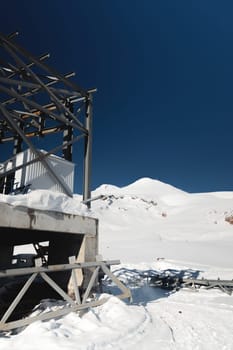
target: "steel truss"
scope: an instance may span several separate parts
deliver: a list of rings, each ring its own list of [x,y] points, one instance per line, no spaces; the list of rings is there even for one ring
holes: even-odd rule
[[[86,309],[90,307],[98,306],[106,302],[107,298],[102,298],[98,300],[89,299],[94,286],[98,277],[99,273],[102,269],[102,273],[108,276],[116,285],[122,293],[116,296],[121,299],[131,299],[131,291],[123,285],[110,270],[109,266],[121,263],[117,260],[79,263],[72,263],[72,258],[69,264],[46,266],[48,267],[37,267],[21,268],[5,270],[0,271],[0,278],[28,275],[28,279],[20,291],[2,317],[0,321],[0,331],[5,331],[25,326],[30,324],[33,322],[46,320],[57,317],[60,317],[73,311],[78,311]],[[29,317],[8,322],[7,321],[12,314],[24,295],[28,290],[38,275],[40,275],[46,283],[50,285],[61,297],[61,298],[67,302],[67,305],[55,311],[52,310],[33,317]],[[71,277],[74,288],[75,300],[72,299],[48,274],[52,272],[62,271],[66,271],[71,270]],[[77,281],[75,271],[77,269],[87,269],[91,272],[91,276],[84,294],[81,297]]]
[[[149,282],[150,286],[158,287],[170,290],[178,290],[181,288],[187,288],[198,289],[202,287],[206,289],[208,289],[217,288],[230,295],[232,294],[233,290],[233,280],[228,280],[214,279],[200,278],[202,279],[192,278],[186,278],[174,276],[155,275],[151,276],[146,276],[146,277]]]
[[[13,142],[13,156],[22,151],[25,144],[34,153],[35,159],[19,167],[6,171],[3,164],[0,170],[0,179],[14,176],[14,172],[21,167],[25,166],[38,161],[42,162],[47,171],[53,180],[59,184],[67,195],[72,196],[71,191],[55,172],[47,160],[47,157],[51,154],[62,152],[62,156],[68,161],[72,161],[72,146],[81,139],[84,139],[84,173],[83,198],[89,207],[91,194],[90,190],[91,168],[92,138],[92,109],[93,99],[92,95],[97,89],[85,90],[69,79],[75,75],[74,72],[63,75],[47,65],[44,61],[49,57],[49,53],[36,57],[19,45],[14,40],[18,33],[14,33],[8,36],[4,35],[0,33],[0,143]],[[32,140],[37,138],[37,142],[44,137],[55,133],[62,133],[63,137],[61,143],[45,154],[38,151]]]

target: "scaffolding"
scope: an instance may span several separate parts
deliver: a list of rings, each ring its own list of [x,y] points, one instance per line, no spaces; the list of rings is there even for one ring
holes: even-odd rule
[[[83,185],[82,192],[84,201],[90,208],[91,189],[91,168],[92,146],[92,116],[93,94],[97,89],[83,89],[71,80],[75,73],[61,74],[44,62],[50,57],[48,53],[36,57],[17,43],[15,39],[18,35],[18,31],[7,36],[0,33],[0,143],[4,144],[10,141],[13,145],[12,155],[14,156],[23,150],[23,146],[28,147],[35,155],[34,159],[18,166],[7,170],[3,161],[0,167],[0,192],[10,193],[15,171],[22,167],[26,167],[34,162],[41,162],[52,179],[63,188],[64,193],[70,196],[74,195],[62,181],[48,161],[48,156],[61,152],[65,160],[72,161],[73,155],[73,145],[80,140],[84,140],[83,169]],[[38,150],[33,141],[36,137],[37,142],[47,136],[56,133],[62,133],[62,140],[59,144],[43,153]]]
[[[98,220],[88,216],[68,214],[46,210],[38,210],[28,207],[19,206],[15,207],[5,203],[0,203],[0,331],[5,331],[27,325],[36,320],[43,320],[64,315],[72,311],[77,311],[102,304],[105,300],[93,298],[92,292],[99,284],[101,277],[107,275],[121,292],[118,297],[122,299],[131,297],[130,291],[110,272],[110,265],[119,264],[116,260],[106,261],[98,259]],[[49,53],[36,57],[18,44],[15,39],[18,32],[7,36],[0,33],[0,144],[12,143],[12,157],[0,163],[0,193],[8,194],[26,193],[28,184],[13,191],[11,185],[16,177],[16,172],[39,162],[49,177],[46,181],[52,180],[68,197],[73,195],[72,186],[62,178],[54,165],[54,156],[62,154],[64,167],[71,168],[70,164],[73,160],[73,145],[83,139],[83,201],[90,209],[91,197],[92,115],[93,94],[97,89],[85,90],[72,81],[74,72],[62,75],[45,63]],[[44,298],[63,299],[66,305],[59,309],[33,317],[26,317],[28,312]],[[60,143],[45,151],[38,148],[39,141],[46,137],[58,133],[62,135]],[[15,247],[26,244],[32,244],[37,254],[14,254]],[[26,153],[30,155],[20,162],[14,161]],[[50,137],[50,146],[55,138]]]

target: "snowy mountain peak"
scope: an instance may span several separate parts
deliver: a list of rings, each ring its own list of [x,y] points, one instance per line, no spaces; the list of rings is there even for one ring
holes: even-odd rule
[[[142,199],[151,200],[156,200],[160,199],[170,203],[171,201],[174,202],[174,198],[176,198],[175,201],[179,196],[179,201],[181,197],[186,199],[189,194],[175,187],[157,180],[145,177],[137,180],[133,183],[124,187],[119,187],[111,185],[102,185],[95,190],[92,194],[93,196],[97,196],[101,195],[106,196],[120,196],[122,197],[127,196],[127,197],[131,196],[138,197]]]
[[[116,267],[114,272],[131,290],[133,297],[133,304],[126,304],[114,297],[109,298],[106,303],[94,309],[92,308],[81,316],[73,312],[63,317],[41,322],[34,323],[18,333],[0,335],[0,350],[6,350],[21,348],[28,350],[32,349],[37,350],[41,349],[41,342],[33,342],[33,337],[40,339],[52,350],[77,348],[78,343],[80,349],[126,349],[137,350],[142,348],[150,350],[157,348],[162,349],[203,349],[203,344],[207,344],[205,349],[232,349],[233,339],[232,333],[233,311],[232,297],[217,290],[189,289],[191,290],[163,290],[150,286],[148,276],[153,275],[185,277],[232,279],[233,274],[232,263],[233,238],[231,225],[233,192],[190,194],[162,182],[148,178],[142,178],[125,187],[101,185],[92,195],[104,195],[93,202],[90,211],[82,204],[81,194],[70,198],[64,195],[47,191],[33,191],[24,195],[0,195],[0,201],[14,205],[23,205],[32,208],[58,210],[72,214],[90,214],[99,219],[99,253],[107,260],[120,259],[122,264]],[[62,304],[47,301],[35,309],[34,313],[44,312],[50,308],[60,310]],[[108,291],[114,290],[114,286],[104,279]],[[143,280],[141,276],[147,276],[147,282]]]
[[[102,195],[114,194],[120,191],[120,188],[116,186],[108,184],[102,184],[102,185],[98,187],[95,191],[92,192],[92,194],[97,195],[103,194]]]
[[[139,194],[154,195],[158,196],[165,195],[173,193],[173,194],[178,193],[185,193],[185,192],[175,187],[160,181],[151,178],[145,177],[146,178],[142,178],[127,186],[122,188],[122,190],[126,191],[127,193],[131,192],[133,194]]]

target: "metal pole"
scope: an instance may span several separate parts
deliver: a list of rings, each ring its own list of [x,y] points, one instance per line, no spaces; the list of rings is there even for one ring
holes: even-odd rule
[[[65,159],[72,162],[72,144],[70,144],[66,146],[65,145],[72,140],[73,134],[73,128],[70,126],[66,126],[64,131],[63,132],[63,155],[64,159]],[[72,113],[74,112],[72,103],[69,102],[69,100],[66,101],[66,106]],[[66,116],[66,118],[70,120],[69,116],[65,114]]]
[[[83,197],[83,201],[86,201],[88,209],[89,208],[91,207],[91,201],[87,201],[87,200],[91,198],[91,173],[92,151],[92,116],[93,98],[91,94],[88,94],[88,97],[86,103],[86,121],[85,125],[87,132],[85,136],[84,161],[84,184]]]
[[[13,157],[14,156],[22,151],[22,143],[23,141],[19,134],[18,133],[15,137],[14,135],[13,153]],[[23,124],[22,122],[18,122],[18,127],[22,129],[23,128]]]

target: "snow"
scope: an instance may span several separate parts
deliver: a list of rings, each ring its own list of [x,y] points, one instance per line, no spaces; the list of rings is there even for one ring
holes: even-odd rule
[[[122,301],[108,293],[108,301],[101,306],[88,310],[83,316],[73,313],[60,318],[42,322],[36,322],[22,330],[0,336],[0,350],[36,350],[45,347],[51,350],[70,349],[96,350],[101,349],[168,350],[202,350],[233,349],[233,297],[217,289],[184,289],[177,291],[164,290],[150,286],[146,281],[140,279],[141,274],[159,272],[179,276],[233,279],[233,226],[224,220],[226,216],[232,214],[233,192],[223,192],[190,194],[156,180],[143,178],[128,186],[120,188],[110,185],[102,185],[92,193],[93,197],[101,195],[101,199],[92,202],[92,210],[88,210],[81,202],[81,196],[77,195],[72,199],[62,194],[45,191],[32,191],[26,195],[8,196],[1,195],[0,200],[11,205],[26,206],[38,209],[47,209],[97,217],[100,221],[100,253],[106,259],[121,259],[121,265],[115,267],[115,274],[130,287],[133,298],[132,303]],[[59,302],[43,301],[35,312],[44,312],[44,310],[58,307]]]
[[[58,211],[66,213],[70,213],[80,215],[87,215],[86,205],[82,204],[80,199],[75,201],[74,199],[69,197],[64,194],[47,190],[37,190],[29,192],[27,195],[20,194],[18,195],[6,195],[0,194],[0,201],[15,206],[21,206],[28,207],[36,209],[43,210],[47,209],[53,211]]]

